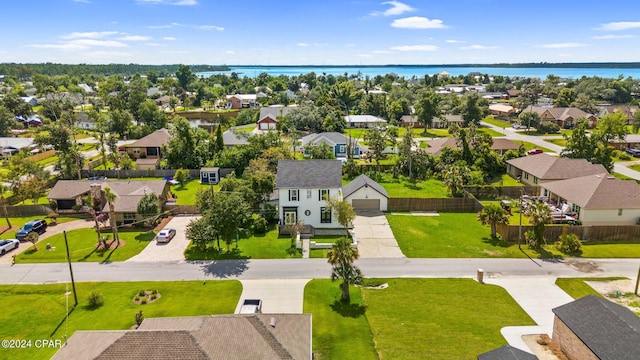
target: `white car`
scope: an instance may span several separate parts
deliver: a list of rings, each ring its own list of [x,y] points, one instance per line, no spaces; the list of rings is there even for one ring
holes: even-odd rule
[[[159,243],[166,243],[170,241],[175,235],[176,234],[176,230],[171,228],[163,228],[156,236],[156,242]]]
[[[7,239],[3,240],[0,240],[0,255],[4,255],[6,253],[19,247],[19,240],[15,239]]]

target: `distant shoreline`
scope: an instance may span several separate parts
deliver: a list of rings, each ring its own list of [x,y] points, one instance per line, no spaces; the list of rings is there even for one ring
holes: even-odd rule
[[[507,68],[609,68],[632,69],[640,69],[640,62],[598,62],[576,63],[555,63],[539,62],[537,63],[500,63],[484,64],[480,63],[476,64],[472,63],[464,64],[396,64],[374,65],[369,64],[355,65],[327,65],[323,64],[293,65],[238,65],[232,64],[220,65],[232,68],[244,68],[248,67],[255,68],[307,68],[311,67],[316,68],[384,68],[388,67],[413,68],[437,68],[448,67],[455,68],[462,67]]]

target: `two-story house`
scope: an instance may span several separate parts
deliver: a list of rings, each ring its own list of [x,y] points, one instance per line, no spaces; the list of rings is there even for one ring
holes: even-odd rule
[[[231,109],[254,108],[257,104],[257,94],[235,94],[233,95],[227,95],[226,100],[227,98],[227,102],[226,109]]]
[[[348,145],[351,144],[351,158],[359,158],[360,152],[360,148],[356,139],[351,139],[341,133],[333,132],[322,132],[324,133],[310,134],[302,138],[301,141],[305,156],[307,155],[306,148],[310,145],[316,145],[327,144],[333,148],[334,155],[337,159],[348,158]]]
[[[315,228],[337,228],[341,227],[326,202],[327,197],[342,199],[341,185],[342,166],[340,160],[278,160],[276,186],[279,198],[279,214],[280,224],[284,226],[293,224],[299,220]]]

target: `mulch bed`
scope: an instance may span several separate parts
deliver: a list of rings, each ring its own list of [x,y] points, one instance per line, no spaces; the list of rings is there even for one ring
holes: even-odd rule
[[[156,231],[159,231],[165,227],[173,217],[174,216],[168,216],[167,218],[163,218],[159,224],[152,230]]]
[[[126,245],[126,241],[122,239],[120,239],[119,244],[115,241],[112,239],[106,241],[109,246],[108,250],[112,250],[117,248],[118,247],[122,247]],[[97,242],[95,246],[97,250],[102,251],[107,250],[106,248],[105,250],[101,242]]]

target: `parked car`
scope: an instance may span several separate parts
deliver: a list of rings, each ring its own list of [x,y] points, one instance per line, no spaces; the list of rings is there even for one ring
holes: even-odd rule
[[[260,299],[245,299],[241,308],[239,313],[242,314],[250,314],[261,313],[261,307],[262,303]]]
[[[10,251],[18,248],[19,246],[20,241],[16,239],[3,239],[5,240],[0,240],[0,255],[4,255],[6,253]]]
[[[628,148],[624,151],[628,154],[635,157],[640,157],[640,149],[632,148]]]
[[[39,234],[45,233],[47,226],[46,220],[33,220],[26,223],[21,229],[16,232],[16,238],[20,241],[25,241],[28,234],[32,232],[36,232]]]
[[[171,228],[163,228],[156,236],[156,242],[159,243],[166,243],[170,241],[175,235],[176,234],[176,230]]]
[[[535,148],[536,149],[534,149],[527,151],[527,154],[530,155],[540,154],[543,153],[543,150]]]
[[[526,126],[522,125],[518,123],[514,123],[513,125],[512,123],[512,128],[517,130],[522,129],[526,129]]]

